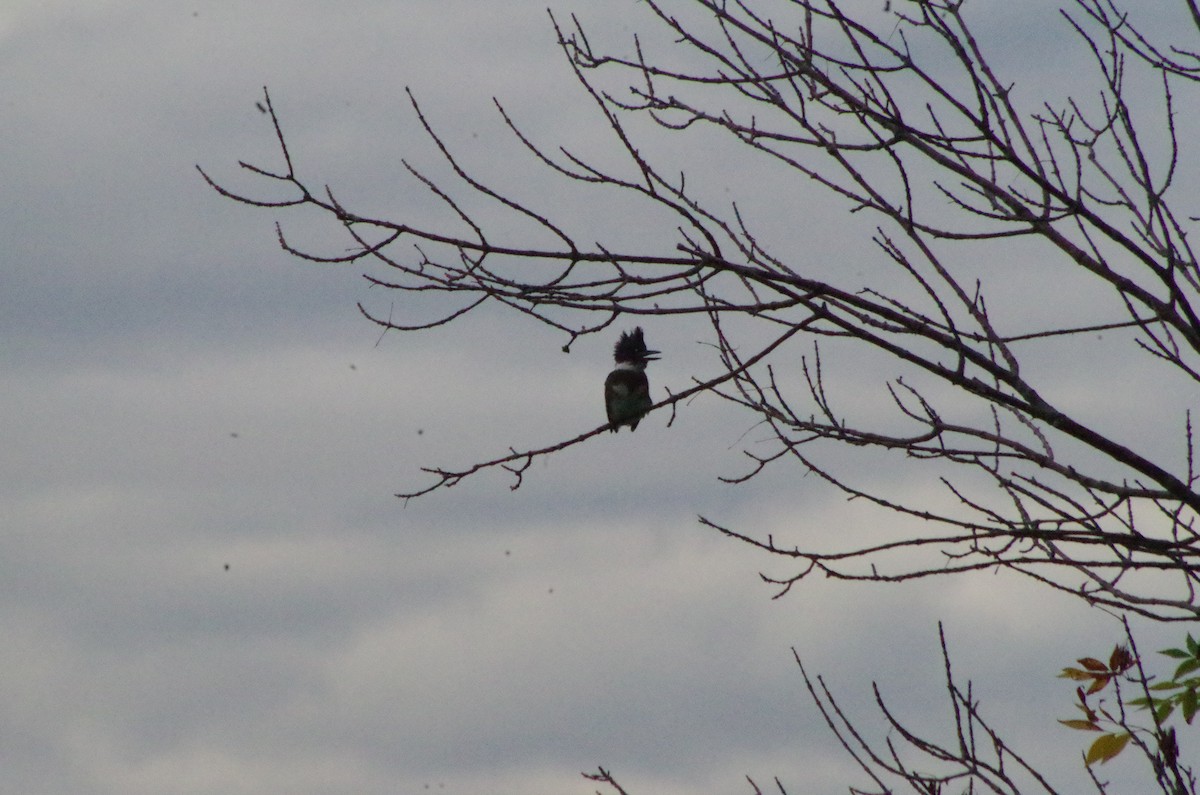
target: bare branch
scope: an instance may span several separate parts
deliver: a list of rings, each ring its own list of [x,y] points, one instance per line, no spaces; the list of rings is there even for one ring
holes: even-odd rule
[[[812,572],[845,579],[891,581],[1000,568],[1099,605],[1168,621],[1199,618],[1200,491],[1193,461],[1190,414],[1159,399],[1169,383],[1200,384],[1200,267],[1188,236],[1197,212],[1180,206],[1179,181],[1196,148],[1175,120],[1200,89],[1197,29],[1180,26],[1178,42],[1155,39],[1112,0],[1079,0],[1054,19],[1090,61],[1094,82],[1078,95],[1036,97],[1003,73],[989,55],[1000,45],[962,3],[909,0],[891,11],[848,10],[832,0],[795,0],[768,17],[757,4],[732,0],[680,0],[696,14],[672,14],[661,0],[641,5],[676,44],[660,52],[637,37],[623,51],[596,47],[580,21],[550,23],[582,96],[618,157],[601,159],[543,142],[498,101],[495,109],[531,162],[550,178],[621,196],[660,231],[653,246],[632,246],[620,229],[587,243],[550,196],[526,202],[472,174],[410,91],[411,108],[450,172],[443,181],[404,161],[409,175],[449,219],[421,225],[363,215],[299,175],[270,95],[263,95],[282,166],[239,165],[264,195],[245,194],[201,169],[201,177],[223,197],[282,214],[303,206],[339,223],[353,248],[332,253],[302,248],[277,224],[280,245],[300,259],[331,264],[362,263],[369,283],[404,297],[386,317],[358,308],[385,332],[436,329],[484,306],[504,307],[557,330],[568,348],[580,337],[607,331],[628,316],[703,318],[717,369],[653,405],[657,410],[705,393],[739,408],[762,439],[743,449],[747,468],[724,479],[741,484],[787,461],[850,498],[915,522],[924,531],[878,529],[870,541],[838,549],[834,533],[801,534],[804,544],[775,542],[775,527],[758,532],[701,521],[800,569],[768,580],[784,593]],[[656,132],[682,142],[701,127],[718,132],[753,169],[762,165],[833,198],[851,214],[870,215],[878,257],[864,277],[842,262],[819,262],[789,230],[704,198],[705,161],[679,148],[686,170],[650,155],[640,136]],[[1186,430],[1185,449],[1165,452],[1092,404],[1130,386],[1120,359],[1127,353],[1154,374],[1142,389],[1146,415]],[[409,500],[491,469],[506,469],[520,487],[533,461],[592,439],[602,426],[542,445],[520,445],[459,468],[427,467],[433,483],[398,495]],[[832,445],[853,453],[859,462],[902,464],[940,490],[896,493],[840,474],[821,457]],[[1091,372],[1085,400],[1057,388],[1049,363]],[[844,397],[862,362],[883,363],[874,394]],[[1035,273],[1020,302],[1003,293]],[[1087,291],[1087,308],[1065,299],[1075,289]]]

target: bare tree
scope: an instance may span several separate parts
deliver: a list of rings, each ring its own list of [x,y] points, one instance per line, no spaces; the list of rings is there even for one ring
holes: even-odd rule
[[[723,372],[659,403],[659,409],[705,391],[743,407],[771,430],[775,450],[746,452],[753,466],[736,482],[790,459],[847,494],[926,521],[930,531],[848,549],[783,547],[748,530],[717,529],[801,565],[782,590],[815,571],[838,578],[897,580],[1000,566],[1103,605],[1162,619],[1197,618],[1197,492],[1190,412],[1158,417],[1149,388],[1146,411],[1179,433],[1172,461],[1096,421],[1068,401],[1049,399],[1029,363],[1066,337],[1077,343],[1071,356],[1095,362],[1130,339],[1170,378],[1200,379],[1200,321],[1193,306],[1200,278],[1186,229],[1195,219],[1174,209],[1174,180],[1191,160],[1175,124],[1178,91],[1195,89],[1200,63],[1193,51],[1152,41],[1109,0],[1080,0],[1061,14],[1099,77],[1094,97],[1055,99],[1024,112],[959,2],[905,2],[890,13],[848,15],[833,1],[761,3],[692,0],[681,4],[707,13],[689,27],[658,2],[646,3],[683,47],[701,55],[707,68],[681,72],[659,64],[637,44],[627,58],[597,52],[578,23],[568,31],[553,21],[568,63],[631,164],[628,176],[603,170],[570,152],[541,149],[497,106],[533,158],[565,179],[625,191],[630,199],[668,209],[679,223],[663,237],[666,250],[624,251],[618,242],[581,244],[546,210],[527,206],[474,179],[456,160],[413,98],[416,114],[461,180],[457,186],[437,185],[408,163],[411,174],[458,215],[441,230],[360,215],[336,200],[332,190],[310,188],[296,175],[278,119],[266,98],[286,167],[278,172],[243,163],[253,173],[293,189],[295,198],[268,202],[209,183],[229,197],[261,207],[315,207],[337,218],[357,245],[351,254],[331,257],[281,244],[298,257],[323,262],[376,261],[386,272],[368,280],[401,293],[458,295],[463,301],[444,317],[408,327],[370,316],[387,329],[431,328],[488,303],[499,303],[560,329],[568,341],[607,328],[622,314],[699,314],[708,319]],[[910,281],[891,290],[805,261],[794,252],[770,251],[735,205],[717,209],[693,199],[682,176],[661,173],[641,152],[626,123],[632,115],[674,132],[706,124],[729,134],[746,149],[846,199],[850,212],[871,213],[880,220],[874,238],[883,259]],[[967,261],[994,256],[989,245],[1027,238],[1059,282],[1100,289],[1096,322],[1029,327],[1030,313],[996,316]],[[863,489],[830,471],[813,451],[826,440],[870,452],[899,451],[943,481],[955,504],[943,510]],[[905,427],[848,419],[831,396],[820,340],[881,351],[895,362],[887,394]],[[543,228],[548,245],[512,242],[476,221],[453,196],[462,188],[482,195]],[[432,468],[433,484],[400,496],[411,497],[454,484],[485,467],[507,467],[520,480],[533,459],[587,440],[602,427],[546,447],[512,452],[462,469]],[[751,318],[767,340],[748,348],[727,330],[733,317]],[[986,476],[992,494],[959,484],[939,463]],[[1153,79],[1158,103],[1128,97],[1133,71]],[[1128,369],[1096,374],[1095,389],[1116,392]],[[629,84],[623,95],[598,88],[597,75],[610,71]],[[1200,23],[1195,2],[1185,5],[1194,38]],[[780,372],[803,372],[803,393]]]
[[[892,709],[877,684],[872,686],[874,701],[889,735],[883,741],[872,739],[844,710],[823,677],[809,674],[799,654],[793,650],[806,687],[829,729],[866,777],[871,789],[850,788],[851,795],[879,795],[908,790],[924,795],[983,792],[1010,795],[1032,794],[1057,795],[1062,792],[989,723],[969,681],[964,684],[953,671],[945,634],[938,625],[950,730],[943,740],[910,729],[906,720]],[[1194,795],[1198,791],[1194,771],[1181,761],[1174,728],[1166,723],[1167,710],[1155,709],[1141,725],[1129,707],[1137,699],[1122,693],[1123,687],[1152,701],[1150,679],[1144,668],[1127,621],[1123,623],[1128,644],[1116,646],[1106,663],[1087,658],[1088,670],[1075,679],[1090,679],[1093,686],[1079,692],[1088,719],[1062,722],[1093,725],[1072,727],[1101,731],[1095,724],[1105,724],[1118,730],[1101,736],[1088,752],[1087,769],[1093,788],[1102,795],[1110,789],[1090,763],[1110,760],[1131,744],[1150,767],[1147,785],[1166,795]],[[604,767],[584,777],[609,786],[619,795],[628,793]],[[1110,687],[1116,702],[1112,707],[1094,701],[1094,695]],[[772,791],[787,795],[787,786],[776,777]],[[753,778],[747,777],[754,795],[765,793]],[[1190,659],[1200,661],[1195,650],[1184,653]]]
[[[656,29],[669,33],[676,49],[654,50],[636,38],[623,54],[594,45],[579,22],[551,18],[568,65],[627,165],[606,169],[569,150],[541,145],[497,103],[502,118],[536,163],[566,181],[613,191],[673,218],[657,246],[626,250],[620,237],[584,243],[547,204],[534,207],[480,181],[464,168],[410,92],[412,107],[458,179],[440,184],[406,161],[409,173],[451,211],[452,221],[435,228],[362,215],[298,176],[269,96],[264,97],[284,162],[279,171],[242,163],[242,168],[293,193],[285,200],[259,199],[200,172],[217,191],[240,202],[275,209],[315,207],[342,223],[355,249],[336,257],[294,247],[280,226],[280,244],[297,257],[326,263],[369,262],[379,267],[366,279],[413,300],[450,294],[460,303],[434,320],[406,325],[363,311],[375,324],[398,331],[434,328],[487,304],[501,304],[561,331],[566,349],[581,336],[609,330],[623,315],[694,315],[705,319],[720,371],[655,404],[663,410],[703,392],[734,404],[769,431],[771,443],[744,450],[749,468],[728,478],[741,483],[789,460],[848,496],[913,519],[900,533],[841,548],[832,533],[793,547],[762,533],[701,520],[720,532],[796,563],[793,575],[772,580],[783,594],[811,573],[852,580],[894,581],[997,568],[1012,571],[1105,608],[1166,621],[1197,620],[1200,542],[1195,524],[1200,505],[1189,398],[1200,379],[1200,267],[1187,235],[1200,213],[1195,207],[1197,136],[1179,107],[1195,108],[1200,71],[1200,6],[1193,0],[1172,4],[1173,24],[1152,35],[1113,0],[1076,0],[1060,11],[1061,37],[1091,65],[1069,94],[1016,82],[996,63],[1005,45],[973,27],[971,5],[951,0],[896,0],[849,12],[832,0],[645,0]],[[870,216],[878,260],[864,276],[770,239],[738,206],[704,199],[699,157],[682,174],[655,161],[639,137],[652,128],[680,136],[709,127],[739,146],[740,156],[824,189],[856,217]],[[842,475],[823,457],[832,446],[894,465],[898,456],[945,488],[946,500],[911,499]],[[606,431],[603,425],[545,447],[513,450],[462,468],[431,467],[432,483],[399,496],[409,498],[450,486],[486,468],[507,468],[519,486],[532,462]],[[837,398],[838,378],[864,352],[893,368],[880,392],[891,414],[846,410]],[[1171,451],[1096,404],[1127,389],[1134,371],[1145,397],[1138,416],[1178,442]],[[504,221],[483,222],[462,197],[485,198],[536,231],[511,240]],[[1055,368],[1089,369],[1086,391],[1055,390]],[[960,724],[976,720],[971,701],[950,683]]]

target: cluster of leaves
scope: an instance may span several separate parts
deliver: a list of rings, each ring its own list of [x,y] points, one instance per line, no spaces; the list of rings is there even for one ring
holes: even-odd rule
[[[1059,677],[1087,683],[1076,688],[1077,702],[1075,706],[1083,712],[1084,718],[1065,719],[1058,721],[1070,728],[1084,731],[1105,732],[1089,746],[1085,758],[1087,764],[1106,762],[1122,752],[1132,737],[1132,731],[1127,728],[1123,712],[1115,715],[1106,708],[1102,699],[1092,704],[1087,698],[1103,691],[1122,677],[1129,678],[1129,672],[1136,667],[1137,661],[1127,647],[1119,645],[1112,650],[1107,663],[1093,657],[1084,657],[1076,660],[1080,667],[1064,667]],[[1114,691],[1119,695],[1119,686],[1114,686]]]
[[[1200,692],[1200,643],[1189,634],[1186,639],[1185,648],[1173,648],[1161,650],[1161,654],[1179,661],[1171,679],[1151,685],[1149,689],[1157,693],[1167,692],[1165,696],[1148,696],[1130,701],[1132,705],[1153,709],[1156,717],[1160,722],[1166,719],[1178,706],[1186,723],[1190,725],[1198,710],[1198,692]]]
[[[1073,729],[1102,733],[1090,746],[1085,755],[1086,764],[1104,763],[1120,754],[1132,740],[1143,740],[1137,743],[1160,761],[1172,766],[1178,756],[1175,729],[1165,724],[1178,708],[1186,724],[1191,724],[1200,706],[1200,643],[1188,633],[1184,647],[1160,650],[1160,654],[1179,661],[1171,677],[1157,682],[1145,674],[1139,656],[1124,645],[1115,646],[1106,662],[1093,657],[1083,657],[1076,661],[1079,667],[1069,666],[1062,670],[1060,677],[1083,683],[1076,688],[1077,706],[1084,718],[1064,719],[1059,722]],[[1150,712],[1154,727],[1141,727],[1131,724],[1126,714],[1126,706]],[[1125,700],[1121,691],[1122,681],[1139,688],[1143,695]],[[1110,710],[1103,698],[1088,700],[1111,686],[1116,703]],[[1153,746],[1146,743],[1147,739],[1153,741]]]

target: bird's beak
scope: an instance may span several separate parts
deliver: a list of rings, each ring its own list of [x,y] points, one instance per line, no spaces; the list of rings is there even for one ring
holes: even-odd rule
[[[647,350],[642,358],[649,361],[657,360],[661,358],[658,354],[660,354],[660,351],[651,350]]]

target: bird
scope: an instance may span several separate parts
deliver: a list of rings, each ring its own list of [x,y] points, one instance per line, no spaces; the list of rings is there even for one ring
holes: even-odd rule
[[[642,328],[638,327],[631,332],[623,332],[614,347],[614,358],[616,365],[605,380],[605,404],[611,432],[617,433],[622,425],[628,425],[632,433],[653,402],[649,394],[649,385],[645,370],[648,363],[658,359],[659,351],[649,350],[645,343]]]

